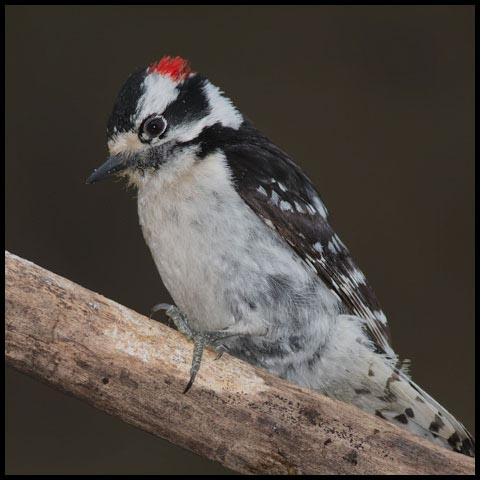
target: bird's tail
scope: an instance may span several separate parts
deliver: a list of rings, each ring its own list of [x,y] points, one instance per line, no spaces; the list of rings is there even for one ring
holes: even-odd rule
[[[457,420],[444,408],[410,379],[408,375],[404,370],[396,368],[387,381],[385,394],[390,396],[390,401],[385,403],[382,408],[376,410],[376,414],[404,427],[421,436],[457,452],[474,457],[475,453],[474,439],[462,424]]]

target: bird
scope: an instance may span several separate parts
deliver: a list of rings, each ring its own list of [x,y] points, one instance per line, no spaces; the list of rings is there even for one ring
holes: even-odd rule
[[[164,56],[159,60],[133,71],[120,89],[107,124],[108,160],[90,175],[86,183],[94,183],[110,177],[122,177],[137,190],[138,217],[143,234],[161,278],[176,305],[157,304],[151,312],[164,309],[180,331],[195,341],[189,389],[200,366],[203,347],[210,344],[220,355],[225,351],[289,381],[353,405],[453,451],[474,457],[474,438],[460,422],[411,379],[407,361],[401,361],[392,348],[386,317],[372,288],[342,241],[329,224],[327,209],[315,186],[293,159],[257,129],[224,92],[202,75],[192,70],[188,61],[180,57]]]

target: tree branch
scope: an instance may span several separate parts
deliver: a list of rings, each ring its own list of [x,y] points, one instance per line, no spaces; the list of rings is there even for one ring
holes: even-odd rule
[[[181,394],[189,376],[192,344],[176,331],[16,256],[6,252],[6,360],[10,365],[133,425],[242,473],[291,474],[474,474],[474,459],[444,449],[354,407],[291,384],[228,355],[214,362],[215,353],[208,350],[194,386],[187,395]]]

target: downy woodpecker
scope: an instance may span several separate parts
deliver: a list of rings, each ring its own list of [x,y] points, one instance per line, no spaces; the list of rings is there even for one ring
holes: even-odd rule
[[[474,456],[474,441],[463,425],[411,380],[406,368],[391,347],[386,318],[372,289],[345,246],[328,223],[327,210],[313,184],[291,158],[261,133],[237,109],[221,90],[204,77],[191,71],[187,62],[180,58],[165,57],[146,68],[141,68],[129,77],[117,97],[107,128],[109,159],[88,178],[89,184],[113,175],[124,175],[138,190],[138,214],[143,233],[161,277],[177,306],[158,305],[155,309],[165,308],[179,329],[195,341],[190,387],[199,367],[203,345],[210,344],[288,380],[352,404],[446,447],[468,455]]]

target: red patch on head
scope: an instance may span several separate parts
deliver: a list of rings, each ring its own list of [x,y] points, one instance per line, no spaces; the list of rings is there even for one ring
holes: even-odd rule
[[[159,74],[164,75],[171,77],[175,81],[179,81],[183,80],[188,77],[191,71],[188,62],[180,57],[176,57],[172,58],[170,56],[166,56],[157,62],[151,64],[148,70],[148,74],[155,72]]]

